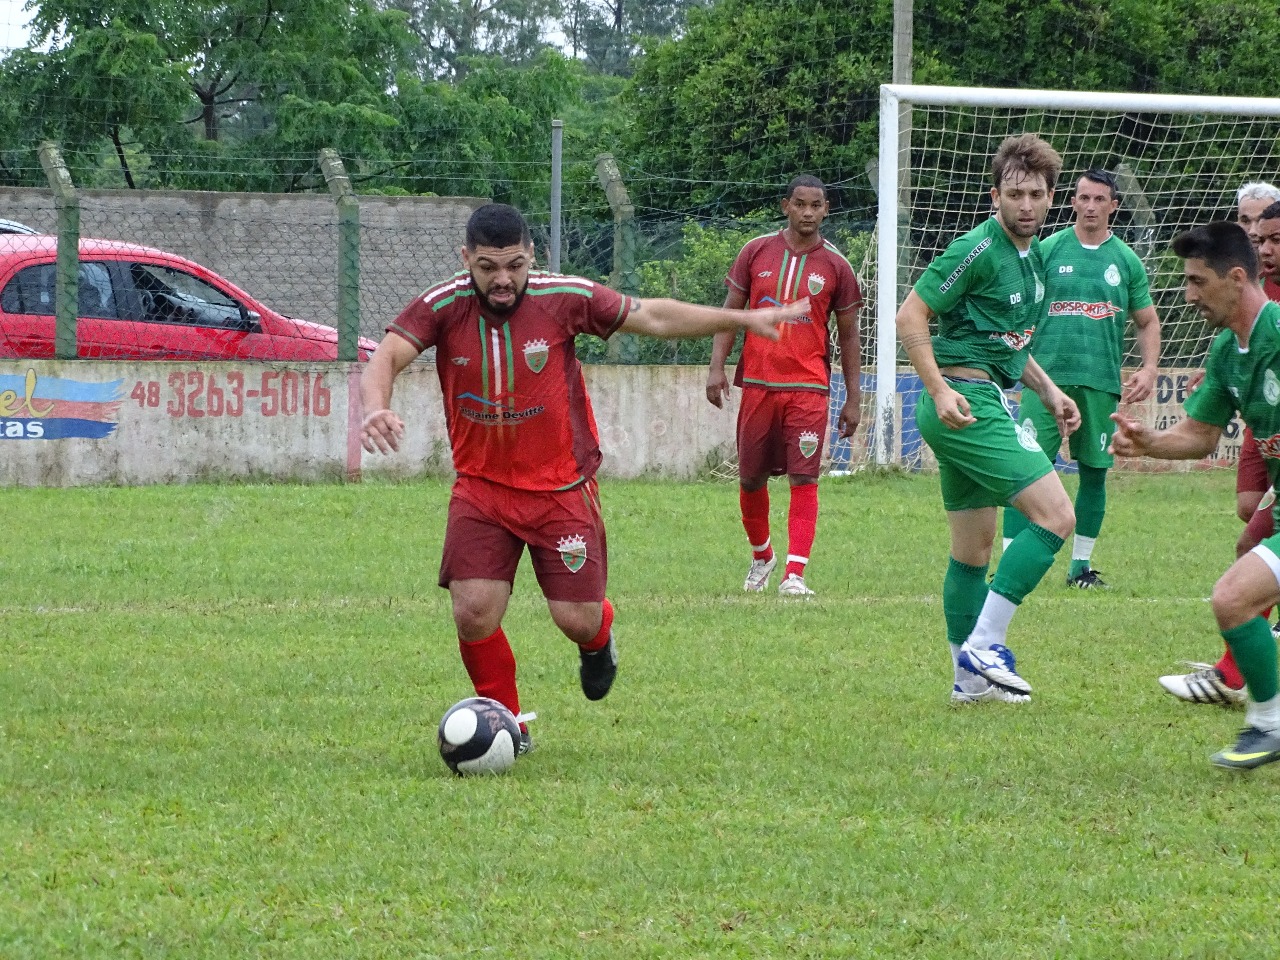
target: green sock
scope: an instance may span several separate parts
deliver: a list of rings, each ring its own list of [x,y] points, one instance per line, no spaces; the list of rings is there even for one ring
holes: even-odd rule
[[[943,585],[943,604],[948,640],[952,645],[958,646],[963,644],[973,630],[987,597],[988,587],[986,580],[987,567],[964,564],[950,557]]]
[[[1075,501],[1076,531],[1077,536],[1095,539],[1099,536],[1105,515],[1106,503],[1106,490],[1105,483],[1108,469],[1092,467],[1081,464],[1079,468],[1079,487]],[[1070,575],[1074,577],[1090,567],[1090,559],[1079,560],[1073,559],[1071,564]]]
[[[1256,702],[1264,702],[1277,695],[1280,690],[1280,679],[1277,675],[1277,644],[1271,633],[1269,623],[1260,615],[1230,630],[1222,631],[1222,635],[1230,648],[1246,684],[1251,699]]]
[[[990,589],[1016,604],[1021,604],[1026,595],[1032,591],[1051,567],[1065,540],[1050,531],[1033,523],[1029,523],[1026,529],[1016,537],[1002,556]]]

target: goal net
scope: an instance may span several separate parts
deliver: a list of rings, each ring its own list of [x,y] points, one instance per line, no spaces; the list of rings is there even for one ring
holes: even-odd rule
[[[864,292],[864,440],[855,443],[844,463],[833,437],[831,470],[856,469],[859,461],[918,467],[928,456],[914,429],[914,405],[921,386],[898,346],[894,321],[897,308],[922,271],[948,243],[990,215],[990,161],[1000,142],[1013,133],[1036,132],[1063,156],[1064,166],[1042,238],[1072,222],[1070,200],[1077,178],[1086,168],[1101,167],[1117,174],[1122,200],[1111,227],[1145,263],[1162,326],[1162,370],[1189,370],[1201,365],[1210,341],[1201,317],[1183,304],[1180,262],[1168,247],[1178,232],[1214,219],[1236,219],[1236,189],[1248,181],[1280,182],[1280,98],[1231,98],[887,85],[881,87],[877,231],[874,263],[856,264]],[[1130,340],[1125,364],[1136,363],[1136,353]]]

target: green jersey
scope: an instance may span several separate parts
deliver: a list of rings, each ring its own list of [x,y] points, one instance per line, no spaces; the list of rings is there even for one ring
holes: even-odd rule
[[[1266,462],[1270,478],[1275,484],[1280,467],[1280,308],[1280,304],[1268,302],[1259,313],[1249,337],[1247,349],[1241,350],[1233,331],[1223,330],[1213,341],[1206,361],[1204,382],[1185,401],[1184,406],[1187,416],[1224,429],[1238,410],[1251,431]]]
[[[1041,246],[1046,266],[1047,311],[1033,338],[1030,353],[1058,386],[1083,386],[1119,396],[1121,392],[1121,366],[1126,325],[1131,313],[1152,305],[1148,279],[1141,261],[1125,243],[1113,234],[1097,247],[1081,245],[1073,227],[1068,227],[1047,238]]]
[[[1029,353],[1027,348],[1043,311],[1044,267],[1039,242],[1033,238],[1028,252],[1019,251],[994,217],[952,242],[928,267],[913,290],[938,317],[938,332],[931,341],[938,366],[962,366],[983,370],[1003,387],[1012,386],[1022,375]]]

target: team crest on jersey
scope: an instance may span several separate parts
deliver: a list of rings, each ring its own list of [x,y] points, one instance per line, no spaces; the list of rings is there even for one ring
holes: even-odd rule
[[[1038,432],[1032,420],[1028,417],[1020,424],[1014,424],[1019,444],[1025,449],[1033,452],[1041,450],[1038,440]]]
[[[531,371],[536,374],[541,372],[545,365],[548,358],[549,350],[547,341],[540,339],[525,342],[523,349],[525,361]]]
[[[559,539],[557,546],[562,560],[568,570],[573,573],[577,573],[584,565],[587,559],[587,547],[582,535],[573,535]]]
[[[1034,303],[1038,304],[1043,301],[1045,293],[1045,288],[1041,278],[1037,275],[1035,278],[1035,290]]]
[[[819,444],[819,439],[817,433],[810,431],[803,431],[798,438],[798,446],[801,453],[805,458],[809,458],[817,451]]]
[[[821,292],[825,285],[825,278],[821,275],[817,273],[810,273],[807,278],[807,287],[810,294],[816,296]]]
[[[1280,399],[1280,384],[1273,370],[1267,369],[1264,377],[1263,390],[1264,397],[1270,406],[1276,406]]]
[[[1104,279],[1110,286],[1117,287],[1121,284],[1122,279],[1116,264],[1110,264],[1104,273]]]

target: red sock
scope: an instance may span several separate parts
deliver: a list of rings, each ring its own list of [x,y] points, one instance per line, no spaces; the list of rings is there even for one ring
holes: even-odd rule
[[[604,648],[608,642],[614,617],[614,610],[610,602],[606,597],[602,604],[602,623],[597,635],[590,641],[579,646],[583,651],[594,652]]]
[[[785,575],[803,575],[816,534],[816,524],[818,512],[818,484],[800,484],[791,487],[788,520],[788,556]]]
[[[770,504],[767,486],[763,486],[757,490],[749,492],[740,488],[740,506],[743,526],[753,551],[753,560],[766,560],[774,554],[770,542]]]
[[[490,698],[500,702],[516,715],[520,713],[519,701],[516,684],[516,662],[507,638],[500,626],[494,633],[480,640],[472,642],[458,641],[462,659],[477,695]]]
[[[1234,689],[1242,689],[1244,685],[1244,679],[1238,668],[1231,650],[1227,648],[1223,656],[1215,666],[1221,674],[1226,685]]]

